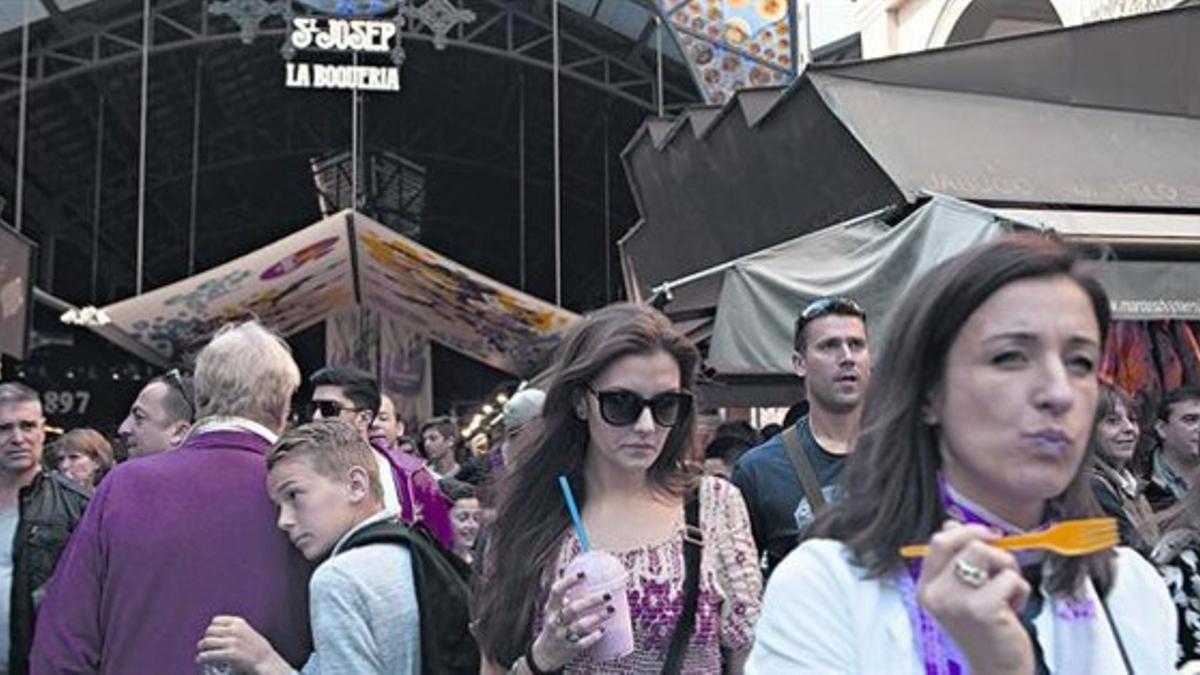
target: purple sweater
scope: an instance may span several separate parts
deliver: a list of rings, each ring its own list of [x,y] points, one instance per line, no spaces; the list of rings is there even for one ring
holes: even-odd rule
[[[391,467],[396,485],[405,489],[398,489],[402,512],[401,520],[411,525],[422,523],[447,550],[454,550],[454,537],[450,514],[452,504],[441,490],[436,479],[432,476],[424,462],[410,455],[374,445],[373,449],[385,457]]]
[[[215,430],[196,434],[178,450],[121,464],[105,478],[63,553],[39,615],[31,661],[33,673],[197,673],[196,645],[214,615],[229,614],[245,617],[292,665],[300,666],[311,652],[307,588],[311,567],[276,526],[276,509],[267,496],[265,454],[270,444],[257,434],[236,430]]]

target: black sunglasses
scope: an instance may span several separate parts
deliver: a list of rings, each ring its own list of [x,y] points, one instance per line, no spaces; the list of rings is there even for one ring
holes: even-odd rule
[[[638,394],[624,389],[597,391],[588,386],[588,391],[596,396],[602,418],[609,424],[615,426],[628,426],[637,422],[645,408],[649,407],[653,419],[657,425],[664,427],[673,427],[690,412],[693,400],[692,395],[687,392],[664,392],[647,399]]]
[[[195,414],[195,406],[184,380],[184,376],[180,370],[176,368],[171,370],[164,374],[163,378],[169,386],[176,390],[187,405],[191,414],[190,417],[194,418]]]
[[[307,416],[309,420],[315,419],[315,415],[319,411],[322,417],[327,419],[335,417],[339,415],[344,411],[358,412],[362,409],[353,407],[347,407],[336,401],[321,400],[323,401],[311,401],[308,407],[308,414]]]

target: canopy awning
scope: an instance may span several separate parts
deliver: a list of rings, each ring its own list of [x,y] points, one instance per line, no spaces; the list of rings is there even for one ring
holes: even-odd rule
[[[360,213],[345,210],[249,254],[190,278],[102,308],[113,323],[99,332],[117,330],[166,362],[180,362],[201,346],[226,322],[254,317],[282,335],[290,335],[325,320],[343,308],[359,304],[406,320],[410,328],[435,342],[518,377],[534,374],[576,315],[475,272],[395,232]]]
[[[792,240],[660,288],[655,300],[670,317],[706,309],[711,315],[705,331],[693,329],[695,336],[708,339],[707,363],[719,373],[737,375],[791,373],[792,329],[797,312],[809,301],[820,296],[843,295],[855,298],[868,314],[868,330],[872,343],[885,337],[893,306],[912,283],[931,267],[973,245],[988,241],[1017,227],[989,210],[953,199],[938,197],[923,205],[894,227],[879,213],[840,224]]]
[[[650,300],[707,348],[707,364],[724,376],[767,375],[776,376],[791,372],[792,330],[796,314],[811,299],[832,294],[854,297],[867,311],[870,341],[886,340],[893,307],[916,280],[936,264],[969,248],[1013,231],[1048,229],[1040,216],[1054,212],[1026,211],[1017,219],[1009,212],[990,209],[949,197],[933,196],[896,224],[885,210],[812,233],[660,286]],[[1114,319],[1200,319],[1200,262],[1102,260],[1093,263],[1094,272],[1108,291]]]
[[[910,204],[929,191],[993,206],[1200,213],[1200,39],[1200,6],[1069,28],[1021,35],[866,62],[811,67],[790,88],[744,90],[722,107],[697,107],[674,120],[650,119],[626,147],[622,157],[644,222],[621,242],[629,284],[642,291],[880,208]]]
[[[997,209],[998,213],[1013,220],[1035,223],[1059,233],[1066,239],[1081,242],[1116,245],[1152,245],[1164,247],[1188,247],[1193,251],[1200,252],[1200,214],[1144,213],[1035,209]]]

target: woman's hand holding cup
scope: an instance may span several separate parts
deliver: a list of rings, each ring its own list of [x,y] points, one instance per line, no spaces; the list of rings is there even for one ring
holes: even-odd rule
[[[581,584],[586,579],[583,572],[559,578],[551,587],[542,629],[532,646],[532,655],[538,668],[545,671],[560,669],[580,654],[585,652],[598,643],[604,636],[604,623],[614,611],[609,593],[600,591],[581,595],[575,598],[568,597],[571,590]]]
[[[972,672],[978,675],[1025,674],[1034,672],[1033,645],[1018,616],[1031,591],[1013,554],[988,544],[1001,536],[981,525],[965,525],[950,521],[930,540],[930,552],[924,559],[917,588],[919,602],[952,637],[969,661]]]

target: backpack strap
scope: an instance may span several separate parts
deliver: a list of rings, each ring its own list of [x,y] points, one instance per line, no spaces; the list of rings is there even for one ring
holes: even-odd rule
[[[684,657],[695,626],[696,609],[698,604],[701,556],[703,545],[703,532],[700,528],[700,508],[699,487],[688,496],[685,506],[684,555],[685,566],[684,589],[684,603],[676,625],[662,671],[663,675],[677,675],[681,673]]]
[[[1135,675],[1132,662],[1124,643],[1111,612],[1105,597],[1099,593],[1099,587],[1096,585],[1096,591],[1105,614],[1106,619],[1119,651],[1127,675]]]
[[[391,518],[370,525],[354,533],[342,546],[342,551],[374,544],[393,544],[405,546],[410,553],[420,623],[421,671],[422,675],[447,675],[479,671],[479,653],[469,627],[470,568],[466,563],[440,545],[424,527],[410,527]]]
[[[799,436],[799,421],[794,426],[780,432],[789,459],[800,481],[802,490],[812,509],[814,515],[824,508],[826,502],[812,465],[803,449]]]

